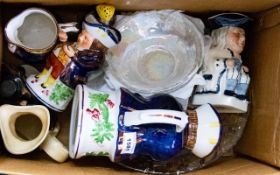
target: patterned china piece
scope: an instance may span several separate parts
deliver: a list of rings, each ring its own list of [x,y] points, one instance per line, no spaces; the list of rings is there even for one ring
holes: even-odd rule
[[[83,28],[78,37],[77,42],[73,43],[66,43],[67,39],[66,33],[60,32],[60,40],[64,42],[56,46],[56,47],[48,57],[44,68],[40,74],[29,76],[26,81],[27,86],[32,93],[43,103],[50,108],[56,111],[63,111],[66,107],[73,96],[76,85],[87,81],[88,73],[94,71],[98,72],[99,69],[103,64],[105,60],[104,55],[108,49],[116,45],[121,39],[120,33],[115,29],[98,21],[92,12],[85,17],[83,24]],[[101,16],[102,21],[110,20],[109,18],[103,19],[103,16]]]
[[[182,111],[182,107],[172,96],[164,94],[160,94],[145,98],[137,94],[132,93],[125,89],[122,89],[108,93],[98,91],[91,89],[84,85],[78,85],[76,89],[72,109],[70,131],[69,149],[70,157],[76,159],[86,156],[105,156],[109,157],[111,161],[118,162],[124,160],[130,160],[138,156],[146,155],[157,161],[164,161],[170,159],[179,153],[183,149],[188,149],[195,155],[201,158],[205,157],[213,151],[219,142],[220,137],[221,127],[219,116],[211,105],[206,104],[187,114]]]
[[[198,86],[192,102],[195,105],[200,105],[206,103],[210,103],[217,107],[219,112],[223,112],[242,113],[247,111],[248,104],[247,93],[250,81],[249,70],[242,62],[241,55],[245,45],[245,30],[242,28],[247,24],[250,19],[245,15],[234,13],[225,13],[209,18],[209,22],[216,28],[211,32],[212,41],[209,52],[205,58],[205,62],[201,73],[206,81],[205,85]]]

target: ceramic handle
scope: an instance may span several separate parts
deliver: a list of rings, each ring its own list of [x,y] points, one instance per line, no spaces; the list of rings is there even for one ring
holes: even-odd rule
[[[43,141],[47,135],[50,121],[49,111],[46,107],[38,105],[30,106],[21,106],[5,105],[0,106],[0,127],[3,140],[5,146],[10,153],[20,155],[18,154],[23,154],[28,153],[32,151],[38,147]],[[21,134],[20,137],[16,132],[16,120],[21,116],[26,114],[30,114],[38,117],[42,124],[42,127],[40,128],[39,135],[33,139],[28,139],[32,136],[28,132],[28,120],[26,120],[17,126],[17,132]],[[27,137],[27,140],[22,139]]]
[[[8,43],[8,48],[11,53],[15,53],[17,48],[18,47],[14,44],[10,43]]]
[[[65,33],[70,32],[77,32],[80,30],[76,27],[77,23],[75,22],[71,22],[69,23],[60,23],[58,24],[58,28],[64,32],[67,32]]]
[[[44,150],[50,157],[58,162],[64,162],[68,157],[68,149],[54,136],[50,134],[49,133],[44,141],[40,146],[40,148]]]
[[[164,110],[160,109],[162,110],[137,110],[130,112],[125,112],[124,119],[124,125],[128,126],[145,124],[158,123],[171,124],[176,125],[176,131],[178,132],[182,132],[188,122],[188,118],[185,112],[176,111],[172,110]]]
[[[92,81],[99,77],[99,76],[103,74],[103,70],[101,69],[98,70],[89,72],[88,71],[88,75],[87,82],[88,82]]]

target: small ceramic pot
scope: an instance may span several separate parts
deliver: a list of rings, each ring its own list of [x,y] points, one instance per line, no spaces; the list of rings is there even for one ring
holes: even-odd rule
[[[58,25],[56,20],[52,14],[45,10],[40,8],[30,8],[25,10],[13,18],[9,21],[5,28],[5,35],[8,42],[8,47],[11,52],[18,55],[24,60],[29,62],[33,62],[40,61],[45,58],[45,54],[51,50],[55,44],[57,39],[58,33]]]
[[[11,153],[17,155],[29,153],[39,147],[45,151],[50,157],[58,162],[64,162],[68,157],[68,151],[65,147],[53,134],[49,132],[50,119],[50,115],[48,110],[46,107],[38,105],[32,106],[22,106],[2,105],[0,108],[0,125],[1,133],[5,147]],[[34,133],[38,133],[38,136],[34,135]],[[39,121],[37,124],[33,121]],[[33,123],[35,125],[29,125]]]
[[[109,157],[111,161],[116,162],[143,155],[149,155],[153,160],[164,161],[173,157],[184,149],[189,149],[197,156],[202,158],[210,154],[218,144],[220,137],[221,127],[218,115],[210,105],[205,105],[199,108],[188,116],[182,109],[179,103],[172,97],[168,95],[156,95],[148,98],[144,98],[138,94],[134,94],[124,89],[113,91],[106,93],[91,89],[84,85],[78,85],[76,89],[72,108],[70,129],[69,150],[70,157],[76,159],[85,156],[105,156]]]

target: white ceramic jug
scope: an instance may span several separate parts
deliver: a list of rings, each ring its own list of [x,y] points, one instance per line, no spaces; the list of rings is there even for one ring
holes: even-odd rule
[[[64,146],[54,135],[49,132],[50,118],[49,110],[45,107],[40,105],[28,106],[21,106],[5,105],[0,106],[0,127],[1,133],[5,147],[10,153],[18,155],[28,153],[34,150],[39,147],[45,151],[49,156],[58,162],[64,162],[68,157],[68,150]],[[41,124],[37,122],[37,125],[31,125],[36,124],[33,119],[39,119]],[[39,134],[34,137],[34,132]],[[17,124],[19,120],[24,121]],[[32,116],[33,118],[29,117]]]

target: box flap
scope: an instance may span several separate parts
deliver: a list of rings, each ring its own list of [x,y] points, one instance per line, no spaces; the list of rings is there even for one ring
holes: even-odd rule
[[[257,27],[257,31],[258,31],[270,28],[280,24],[280,6],[279,6],[277,7],[276,7],[272,9],[259,14],[258,16]]]
[[[250,70],[250,74],[252,78],[251,83],[251,110],[249,119],[243,136],[238,146],[238,151],[242,153],[253,157],[271,164],[280,167],[280,99],[280,33],[280,14],[279,7],[269,12],[264,14],[260,21],[263,23],[259,25],[260,29],[256,32],[253,41],[250,43],[254,43],[250,49],[250,56],[248,66]]]
[[[124,10],[137,10],[158,9],[169,8],[176,9],[180,9],[185,10],[191,12],[220,11],[235,11],[252,12],[256,12],[265,10],[274,7],[279,4],[279,0],[235,0],[231,1],[215,0],[199,0],[199,4],[197,0],[171,0],[173,1],[167,0],[125,0],[110,0],[105,2],[107,3],[115,5],[117,9]],[[82,4],[89,5],[96,4],[104,2],[99,0],[97,1],[81,0],[78,1],[74,0],[47,0],[49,1],[41,0],[25,0],[24,3],[38,3],[48,5],[54,5],[77,4]],[[22,0],[3,0],[3,2],[7,2],[11,3],[14,2],[18,2],[22,3]]]

